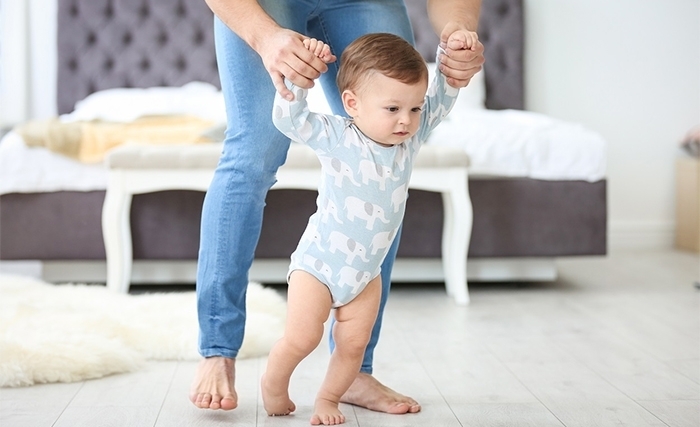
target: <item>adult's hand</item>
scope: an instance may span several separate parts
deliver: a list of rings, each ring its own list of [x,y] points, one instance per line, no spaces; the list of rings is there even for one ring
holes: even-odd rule
[[[314,84],[314,80],[327,70],[327,64],[303,45],[304,36],[288,29],[278,28],[275,32],[262,39],[257,47],[257,52],[261,57],[264,65],[269,74],[276,89],[284,98],[290,101],[294,99],[292,92],[288,90],[284,83],[285,77],[297,86],[304,88],[311,88]],[[335,56],[329,62],[335,62]]]
[[[470,40],[471,36],[467,30],[456,22],[449,22],[442,30],[440,38],[440,45],[445,50],[446,54],[441,55],[439,59],[440,64],[439,68],[446,77],[449,85],[456,88],[466,87],[474,75],[481,69],[484,62],[484,46],[478,39],[469,49],[466,40]]]

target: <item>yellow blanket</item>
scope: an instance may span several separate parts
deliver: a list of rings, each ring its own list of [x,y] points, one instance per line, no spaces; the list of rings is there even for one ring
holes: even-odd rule
[[[204,135],[213,127],[213,122],[190,116],[150,116],[141,118],[129,123],[121,123],[94,121],[87,122],[63,123],[56,119],[30,121],[17,126],[14,130],[21,135],[28,146],[41,146],[86,163],[101,162],[109,150],[122,144],[187,144],[211,142],[211,138]]]

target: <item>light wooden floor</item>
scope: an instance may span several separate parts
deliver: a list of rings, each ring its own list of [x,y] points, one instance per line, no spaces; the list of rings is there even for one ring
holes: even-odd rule
[[[375,375],[389,385],[420,400],[424,410],[418,415],[390,416],[345,405],[348,426],[527,426],[538,427],[653,426],[700,427],[700,291],[693,288],[693,281],[700,279],[700,262],[694,254],[670,252],[617,252],[605,258],[560,260],[560,279],[553,283],[520,285],[504,284],[472,285],[470,307],[456,307],[439,286],[403,285],[393,289],[375,362]],[[307,426],[313,399],[326,367],[327,353],[324,345],[305,360],[293,379],[291,393],[299,408],[294,416],[270,418],[263,413],[257,383],[265,364],[265,359],[239,360],[237,386],[241,407],[229,413],[197,410],[186,400],[195,363],[153,362],[139,372],[79,383],[46,385],[14,389],[0,389],[0,425],[10,427],[191,426]]]

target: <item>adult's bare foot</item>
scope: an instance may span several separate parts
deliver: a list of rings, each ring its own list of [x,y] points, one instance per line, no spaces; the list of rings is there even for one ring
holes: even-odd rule
[[[234,388],[235,368],[235,360],[228,358],[216,356],[202,359],[199,363],[195,377],[192,384],[189,397],[193,404],[199,408],[208,409],[216,409],[231,410],[237,407],[237,395]]]
[[[341,401],[342,402],[366,408],[371,410],[393,414],[417,413],[421,410],[421,406],[412,398],[403,395],[383,385],[371,375],[360,372],[346,393],[342,396]]]

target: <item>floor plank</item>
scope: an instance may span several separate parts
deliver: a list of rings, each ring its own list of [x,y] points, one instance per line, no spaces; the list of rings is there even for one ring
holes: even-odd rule
[[[700,400],[674,400],[672,401],[640,401],[639,403],[648,410],[666,423],[669,427],[695,427],[700,426]]]
[[[189,400],[189,391],[197,366],[197,362],[179,362],[176,368],[172,382],[168,390],[154,426],[160,427],[212,427],[236,425],[246,425],[253,426],[257,425],[258,416],[257,411],[257,382],[260,359],[243,359],[237,361],[238,370],[236,387],[239,398],[239,408],[232,411],[215,411],[196,408]]]
[[[540,403],[481,403],[475,404],[460,405],[455,411],[463,426],[496,427],[560,427],[565,425],[560,421],[548,410]]]
[[[42,384],[29,387],[13,388],[0,388],[0,426],[51,426],[59,417],[84,384],[83,382],[63,384]]]

